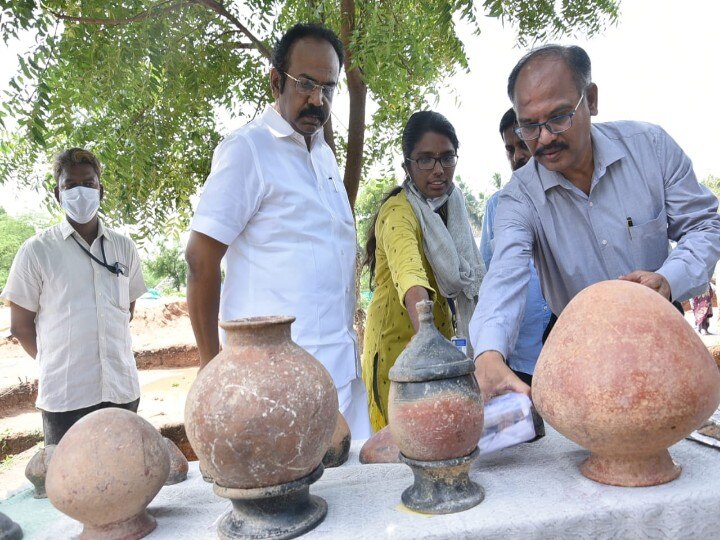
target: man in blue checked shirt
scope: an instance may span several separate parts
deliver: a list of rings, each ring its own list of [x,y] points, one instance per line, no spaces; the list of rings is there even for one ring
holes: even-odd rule
[[[513,350],[507,358],[507,363],[518,378],[528,385],[532,384],[532,375],[543,344],[543,338],[550,322],[552,314],[542,294],[539,279],[534,266],[530,261],[530,280],[528,285],[525,312],[520,327],[517,341]],[[502,117],[499,129],[505,148],[507,159],[513,172],[526,164],[532,156],[527,147],[514,131],[517,126],[515,111],[511,108]],[[481,236],[480,251],[487,269],[489,269],[493,253],[494,245],[493,227],[501,190],[490,197],[486,204]]]

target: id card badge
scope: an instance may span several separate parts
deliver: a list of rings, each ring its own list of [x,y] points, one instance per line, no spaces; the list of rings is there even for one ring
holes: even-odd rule
[[[463,354],[467,355],[467,338],[454,336],[451,339],[451,341],[455,347],[457,347]]]

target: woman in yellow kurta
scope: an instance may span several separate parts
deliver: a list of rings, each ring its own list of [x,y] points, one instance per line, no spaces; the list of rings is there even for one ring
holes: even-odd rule
[[[368,313],[362,362],[363,377],[369,398],[371,423],[375,431],[387,425],[387,408],[389,388],[388,372],[418,328],[418,318],[414,304],[425,299],[433,299],[435,325],[448,340],[456,333],[467,335],[453,325],[451,305],[458,316],[463,315],[465,332],[475,303],[462,301],[475,298],[484,270],[472,236],[462,195],[453,185],[454,168],[457,162],[458,141],[452,126],[441,114],[427,111],[413,114],[403,131],[404,168],[408,176],[403,186],[393,189],[383,201],[373,223],[366,247],[365,262],[376,285]]]

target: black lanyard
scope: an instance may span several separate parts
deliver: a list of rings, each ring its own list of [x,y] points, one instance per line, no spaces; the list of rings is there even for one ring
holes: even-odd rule
[[[113,265],[108,264],[107,261],[104,249],[104,236],[100,237],[101,252],[103,259],[102,261],[96,257],[87,249],[72,235],[71,236],[73,239],[84,252],[95,262],[117,276],[126,275],[127,267],[121,263],[117,262]]]

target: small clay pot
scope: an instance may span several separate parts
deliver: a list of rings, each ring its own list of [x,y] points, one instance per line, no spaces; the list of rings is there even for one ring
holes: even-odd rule
[[[141,539],[156,527],[156,520],[146,512],[147,507],[166,481],[170,466],[167,446],[159,432],[148,422],[135,413],[119,408],[106,408],[88,414],[71,427],[57,446],[48,469],[46,487],[48,498],[55,508],[84,524],[81,539]]]
[[[533,400],[542,417],[559,432],[590,451],[592,455],[580,466],[583,475],[600,483],[623,486],[648,486],[668,482],[678,477],[681,470],[673,461],[667,449],[697,428],[714,412],[720,401],[720,375],[713,359],[693,329],[670,303],[650,288],[632,282],[613,280],[594,284],[577,294],[562,313],[541,352],[533,377]]]
[[[346,462],[349,456],[351,441],[351,434],[350,429],[343,415],[338,411],[335,429],[331,441],[330,446],[324,456],[322,462],[325,468],[337,467]]]
[[[189,467],[187,459],[173,441],[166,437],[163,438],[166,444],[170,461],[170,471],[167,479],[164,485],[173,485],[185,481],[187,477]]]
[[[48,466],[57,445],[49,445],[37,451],[28,463],[25,470],[25,476],[34,485],[34,498],[40,499],[47,497],[45,487],[45,483],[47,474]]]
[[[7,516],[0,511],[0,540],[21,540],[23,537],[23,533],[21,527]]]
[[[392,436],[392,433],[388,425],[376,433],[363,444],[359,454],[359,461],[363,464],[388,463],[400,463],[400,451]]]

